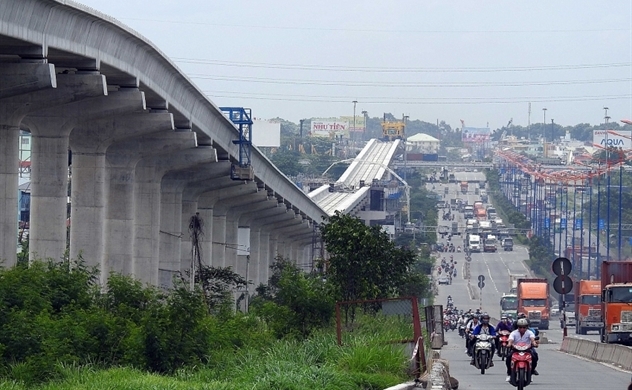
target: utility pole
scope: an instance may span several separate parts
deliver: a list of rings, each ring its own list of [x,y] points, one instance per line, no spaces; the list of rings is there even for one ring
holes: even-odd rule
[[[546,157],[548,157],[548,154],[546,142],[547,142],[546,137],[546,114],[547,108],[543,108],[543,117],[544,115],[543,124],[543,128],[544,126],[543,133],[543,137],[544,155]]]
[[[363,114],[364,121],[363,132],[362,141],[366,140],[366,132],[367,128],[368,112],[365,110],[364,109],[361,113]]]
[[[359,101],[355,100],[353,102],[353,132],[354,136],[352,137],[354,141],[356,140],[357,137],[355,136],[356,128],[356,106],[358,102]],[[354,142],[354,146],[355,146],[355,142]]]
[[[303,127],[305,119],[300,119],[300,137],[302,140],[303,136]]]
[[[607,197],[606,234],[606,258],[609,262],[610,258],[609,256],[610,254],[610,192],[611,180],[609,159],[609,155],[608,132],[608,125],[610,117],[609,118],[608,113],[609,107],[604,107],[605,114],[604,118],[606,126],[605,127],[605,138],[606,160],[606,171],[607,179],[606,183],[607,187],[606,194],[607,192]]]

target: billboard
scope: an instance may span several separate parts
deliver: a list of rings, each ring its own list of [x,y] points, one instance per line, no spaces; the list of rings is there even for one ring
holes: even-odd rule
[[[621,148],[625,150],[632,149],[632,143],[631,139],[632,135],[632,131],[594,130],[593,133],[593,143],[595,146],[604,148],[608,147]]]
[[[349,132],[363,132],[365,129],[365,120],[364,116],[356,116],[355,119],[355,124],[354,121],[354,117],[352,116],[341,116],[339,121],[348,123]]]
[[[280,147],[280,123],[276,123],[265,120],[257,119],[255,118],[253,121],[252,134],[252,142],[255,146],[260,147]]]
[[[312,119],[311,124],[310,131],[312,136],[323,137],[329,137],[333,135],[338,135],[348,136],[349,128],[348,122],[344,122],[339,120],[324,120]]]
[[[491,140],[491,128],[484,128],[462,127],[462,141],[465,143],[485,143]]]

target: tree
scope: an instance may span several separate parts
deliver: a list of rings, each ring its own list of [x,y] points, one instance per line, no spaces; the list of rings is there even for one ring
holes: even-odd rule
[[[398,287],[407,281],[407,274],[415,259],[414,253],[409,250],[396,247],[387,234],[380,226],[367,227],[360,219],[336,212],[322,228],[323,239],[330,257],[326,273],[327,279],[333,289],[336,299],[346,301],[355,300],[384,298],[395,295]]]

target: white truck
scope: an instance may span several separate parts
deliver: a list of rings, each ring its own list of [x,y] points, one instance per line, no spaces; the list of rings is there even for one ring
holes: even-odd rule
[[[472,234],[474,235],[469,235],[468,242],[468,246],[471,252],[481,252],[481,236],[477,235]]]
[[[509,281],[510,293],[514,294],[517,293],[518,280],[520,279],[524,279],[528,278],[528,275],[524,274],[511,274],[510,272],[509,277]]]

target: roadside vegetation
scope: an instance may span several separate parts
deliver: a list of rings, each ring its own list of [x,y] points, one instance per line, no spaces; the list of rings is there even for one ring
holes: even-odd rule
[[[417,250],[396,246],[380,228],[367,227],[355,218],[337,214],[322,228],[330,259],[314,272],[307,274],[286,259],[278,258],[272,265],[269,283],[258,286],[247,313],[236,312],[232,290],[243,283],[230,268],[206,268],[196,278],[205,277],[205,287],[191,291],[183,281],[177,281],[174,289],[169,292],[146,286],[128,277],[111,273],[104,288],[97,283],[97,270],[85,266],[83,262],[60,261],[24,262],[10,269],[0,269],[0,389],[126,389],[304,389],[382,389],[410,378],[409,363],[401,345],[388,342],[403,339],[410,324],[397,317],[387,317],[359,307],[352,333],[346,331],[342,348],[336,344],[334,310],[336,300],[371,299],[413,295],[429,297],[428,264],[417,255]]]

